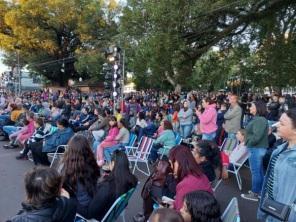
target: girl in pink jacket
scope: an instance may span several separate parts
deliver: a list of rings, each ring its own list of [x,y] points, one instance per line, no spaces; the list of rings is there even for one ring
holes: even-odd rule
[[[119,130],[117,126],[116,118],[112,116],[109,122],[110,128],[107,137],[103,140],[101,144],[98,145],[97,152],[97,162],[100,167],[104,165],[104,149],[115,145],[119,142],[115,140],[115,139],[119,132]]]
[[[30,113],[26,113],[26,118],[29,123],[24,130],[21,131],[17,136],[16,140],[23,146],[25,142],[26,141],[32,136],[35,130],[34,121],[34,113],[32,112],[28,112]]]
[[[202,100],[202,107],[205,109],[203,113],[201,113],[201,110],[196,110],[196,114],[198,117],[200,121],[200,127],[202,135],[202,140],[214,140],[216,136],[216,131],[218,127],[216,121],[217,123],[217,117],[216,104],[210,98],[206,98]]]

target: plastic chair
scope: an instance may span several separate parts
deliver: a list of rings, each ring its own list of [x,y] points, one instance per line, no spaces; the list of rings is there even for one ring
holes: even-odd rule
[[[132,188],[126,193],[122,195],[118,198],[116,200],[107,212],[103,218],[100,222],[112,222],[116,221],[119,217],[122,217],[122,221],[125,222],[125,208],[127,207],[129,199],[130,199],[136,188]],[[85,218],[78,214],[76,214],[75,222],[78,218],[79,219],[85,222],[99,222],[98,220],[92,219],[87,220]]]
[[[221,217],[221,220],[224,222],[240,222],[240,215],[238,205],[238,201],[236,197],[232,198],[232,199],[223,213]]]

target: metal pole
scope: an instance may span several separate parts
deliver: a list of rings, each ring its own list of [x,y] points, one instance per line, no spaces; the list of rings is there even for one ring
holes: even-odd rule
[[[20,65],[19,50],[17,50],[17,72],[18,76],[19,80],[18,78],[19,82],[18,80],[19,83],[19,87],[17,88],[19,88],[18,93],[19,97],[21,94],[21,78]]]
[[[124,86],[125,72],[125,50],[123,49],[122,64],[122,82],[121,93],[121,97],[123,103],[124,100]]]

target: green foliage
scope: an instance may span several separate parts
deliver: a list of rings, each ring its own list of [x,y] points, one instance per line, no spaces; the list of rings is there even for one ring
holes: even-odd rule
[[[252,48],[253,40],[260,42],[267,37],[263,34],[258,38],[246,33],[253,33],[257,34],[259,24],[265,21],[270,21],[270,17],[277,17],[279,12],[289,7],[295,6],[294,1],[266,1],[262,0],[246,1],[216,0],[208,1],[183,1],[179,0],[147,1],[129,0],[127,6],[124,10],[121,22],[120,32],[128,48],[128,67],[135,72],[140,84],[145,87],[146,81],[142,80],[150,78],[156,79],[160,82],[169,82],[173,87],[182,86],[186,88],[195,87],[194,82],[203,84],[209,86],[205,81],[211,81],[211,85],[216,89],[222,86],[221,80],[225,77],[232,76],[238,70],[245,75],[253,70],[255,64],[250,64],[244,62],[245,65],[233,64],[236,58],[230,58],[234,61],[227,62],[228,58],[232,53],[232,48],[243,43],[248,45],[248,52]],[[218,56],[213,53],[207,54],[213,46],[219,46],[223,56]],[[249,63],[262,56],[250,54]],[[144,75],[149,68],[152,72],[151,76]],[[193,68],[197,61],[197,69],[192,77]],[[233,53],[238,57],[237,62],[242,59],[237,52]],[[203,66],[202,62],[209,63]]]
[[[86,67],[90,66],[94,67],[96,64],[89,64],[93,61],[94,63],[98,62],[98,58],[91,59],[86,63],[82,61],[86,57],[79,59],[80,51],[91,50],[102,47],[110,37],[109,35],[113,35],[115,23],[111,20],[107,21],[104,14],[104,6],[103,1],[97,0],[76,0],[72,1],[60,0],[20,0],[15,3],[6,4],[5,1],[0,0],[0,5],[6,6],[0,13],[4,16],[0,18],[0,36],[1,48],[8,52],[20,50],[22,55],[25,55],[25,59],[28,64],[30,69],[43,75],[48,79],[61,85],[66,84],[69,78],[78,78],[82,75],[86,78],[93,76],[98,71],[93,69],[88,74]],[[78,73],[75,67],[78,67],[83,73]],[[77,66],[73,66],[76,61],[78,62]],[[85,63],[85,67],[82,67]]]

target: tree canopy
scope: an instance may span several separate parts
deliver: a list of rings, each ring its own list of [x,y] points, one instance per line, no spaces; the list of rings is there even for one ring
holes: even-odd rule
[[[146,88],[153,87],[161,89],[176,88],[174,89],[208,87],[212,89],[227,87],[227,80],[235,77],[250,81],[254,87],[274,86],[279,87],[296,84],[294,75],[295,71],[296,45],[295,32],[296,28],[296,2],[292,0],[186,0],[164,0],[160,1],[152,0],[127,0],[124,5],[114,0],[107,1],[101,0],[16,0],[12,2],[0,0],[0,48],[13,55],[15,51],[19,51],[29,68],[53,81],[62,85],[70,78],[88,78],[103,79],[99,75],[103,61],[102,49],[111,44],[116,44],[125,49],[126,57],[126,68],[135,74],[135,82],[139,88]],[[12,63],[13,56],[8,56],[6,63]]]
[[[282,18],[289,24],[289,31],[291,38],[290,43],[295,45],[294,37],[295,31],[295,10],[295,1],[279,0],[273,0],[269,1],[261,0],[228,1],[230,0],[196,1],[168,0],[160,1],[145,1],[129,0],[121,21],[121,28],[120,32],[124,37],[130,47],[130,65],[139,76],[143,76],[149,67],[152,71],[152,75],[158,78],[169,82],[175,87],[188,85],[192,79],[192,74],[198,74],[194,70],[195,65],[203,60],[208,51],[211,51],[213,46],[218,46],[220,51],[223,51],[225,56],[231,55],[231,50],[238,45],[247,43],[252,51],[260,50],[265,53],[257,53],[258,58],[263,59],[267,48],[263,47],[276,26],[282,28]],[[213,65],[217,63],[216,59],[212,57],[208,62],[214,62]],[[216,80],[209,77],[209,81]],[[288,43],[282,41],[283,45]],[[268,54],[268,58],[273,55]],[[220,76],[217,71],[216,75]],[[277,80],[273,83],[277,84]]]

